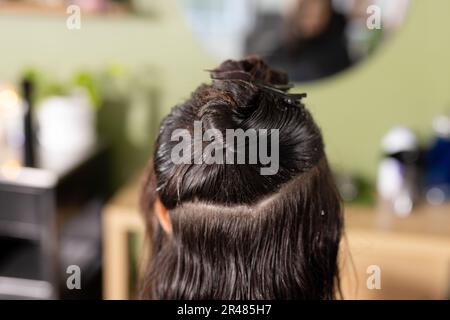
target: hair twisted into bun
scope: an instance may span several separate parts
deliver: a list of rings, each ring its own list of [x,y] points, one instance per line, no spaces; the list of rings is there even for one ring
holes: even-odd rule
[[[211,72],[212,83],[200,85],[186,102],[174,107],[169,115],[162,121],[152,165],[142,197],[144,211],[149,222],[149,231],[153,236],[153,253],[143,290],[144,297],[171,299],[330,299],[335,297],[336,278],[338,279],[337,257],[342,225],[340,201],[327,163],[322,136],[311,115],[300,101],[301,95],[288,94],[289,84],[286,74],[272,69],[255,56],[239,61],[227,60]],[[232,163],[173,163],[171,155],[178,142],[171,139],[173,132],[179,128],[194,134],[194,122],[202,123],[202,133],[211,128],[226,135],[226,130],[278,130],[279,166],[277,174],[261,175],[261,169],[265,166],[261,158],[255,163],[236,164]],[[152,210],[156,196],[168,210],[173,227],[173,234],[167,235],[154,220]],[[246,141],[246,149],[251,143]]]
[[[217,68],[211,71],[211,76],[213,79],[230,80],[241,80],[253,83],[276,86],[284,86],[288,85],[288,78],[286,73],[274,70],[268,67],[267,63],[256,57],[250,57],[246,59],[238,61],[232,60],[227,60],[224,62]]]

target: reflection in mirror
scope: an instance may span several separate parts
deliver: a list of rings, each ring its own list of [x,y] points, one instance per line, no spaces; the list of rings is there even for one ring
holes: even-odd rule
[[[287,71],[291,79],[298,82],[315,80],[335,74],[349,67],[369,55],[403,23],[410,0],[240,0],[179,0],[188,22],[196,36],[211,54],[219,60],[242,57],[251,54],[256,54],[264,58],[271,66]]]

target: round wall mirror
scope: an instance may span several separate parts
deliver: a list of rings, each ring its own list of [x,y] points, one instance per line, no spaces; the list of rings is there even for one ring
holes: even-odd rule
[[[333,75],[350,67],[370,55],[402,25],[411,0],[240,0],[178,0],[187,19],[195,35],[211,54],[218,59],[240,58],[252,54],[257,54],[266,60],[271,66],[288,72],[292,81],[301,82],[315,80]]]

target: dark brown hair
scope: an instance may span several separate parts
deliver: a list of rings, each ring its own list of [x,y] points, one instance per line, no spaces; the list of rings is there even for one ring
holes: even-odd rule
[[[153,160],[150,165],[142,197],[142,203],[152,247],[147,273],[142,285],[142,298],[167,299],[334,299],[338,278],[337,258],[342,226],[341,203],[326,158],[321,134],[312,117],[296,95],[288,95],[288,80],[285,74],[271,69],[260,59],[251,57],[240,61],[227,60],[211,72],[213,83],[200,85],[188,100],[172,109],[171,113],[162,121]],[[193,121],[201,121],[204,130],[214,128],[223,132],[227,129],[279,129],[279,171],[272,175],[260,175],[261,164],[174,164],[171,160],[171,151],[177,142],[171,140],[171,132],[181,128],[193,132]],[[157,195],[168,210],[173,228],[172,234],[166,234],[154,218],[153,207]]]

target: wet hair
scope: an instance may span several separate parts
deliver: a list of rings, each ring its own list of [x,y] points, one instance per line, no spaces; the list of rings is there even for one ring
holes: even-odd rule
[[[310,113],[301,102],[301,96],[289,93],[287,74],[270,69],[261,59],[251,57],[239,61],[227,60],[211,72],[212,83],[199,85],[188,100],[174,107],[166,118],[162,121],[153,159],[150,164],[141,199],[151,245],[149,261],[141,291],[142,298],[163,299],[335,299],[339,278],[337,258],[343,222],[340,199],[326,158],[322,136]],[[223,132],[227,129],[279,129],[279,171],[274,175],[261,175],[259,169],[264,166],[259,160],[257,164],[175,164],[171,159],[171,151],[178,142],[170,140],[172,132],[180,128],[193,132],[193,121],[201,121],[204,130],[212,128]],[[165,232],[154,217],[153,206],[157,197],[168,210],[172,225],[172,233]]]

